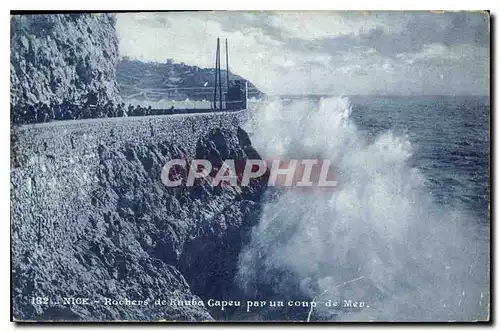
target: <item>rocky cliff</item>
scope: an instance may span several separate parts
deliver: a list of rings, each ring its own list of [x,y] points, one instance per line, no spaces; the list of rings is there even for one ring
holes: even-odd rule
[[[118,90],[115,78],[115,69],[118,58],[118,42],[115,31],[115,17],[110,14],[50,14],[46,15],[16,15],[11,18],[11,43],[10,64],[11,106],[16,109],[22,107],[41,103],[45,104],[59,105],[65,102],[77,104],[89,102],[94,104],[102,101],[115,100],[119,99]]]
[[[246,111],[226,113],[71,120],[22,125],[11,128],[12,318],[19,321],[46,320],[96,321],[111,320],[157,320],[196,321],[213,320],[213,314],[201,300],[222,299],[232,286],[241,245],[257,220],[264,186],[258,183],[246,188],[214,187],[202,182],[193,187],[169,188],[162,183],[160,175],[165,162],[173,158],[208,158],[216,165],[229,158],[259,158],[247,135],[240,127],[247,117]],[[40,103],[50,112],[58,105],[66,105],[64,111],[78,104],[100,104],[119,99],[114,75],[117,56],[117,46],[113,16],[104,14],[79,14],[75,15],[36,15],[14,16],[11,21],[11,112],[38,112]]]
[[[71,120],[57,129],[51,124],[25,126],[19,133],[19,144],[31,147],[21,151],[21,163],[11,171],[11,204],[13,280],[13,313],[16,320],[171,320],[190,321],[211,320],[212,316],[204,305],[186,306],[171,305],[170,300],[181,301],[222,299],[232,287],[241,246],[258,217],[263,186],[258,184],[250,187],[212,187],[205,182],[193,187],[168,188],[161,181],[161,169],[167,160],[176,159],[210,158],[216,166],[227,158],[242,160],[259,157],[247,136],[230,118],[218,115],[208,118],[199,117],[194,120],[159,118],[90,120],[86,123]],[[91,305],[72,305],[64,302],[67,297],[90,298]],[[142,305],[106,304],[107,299],[119,301],[144,301]],[[155,300],[166,300],[167,305],[156,305]],[[38,303],[36,297],[48,298],[47,302]]]

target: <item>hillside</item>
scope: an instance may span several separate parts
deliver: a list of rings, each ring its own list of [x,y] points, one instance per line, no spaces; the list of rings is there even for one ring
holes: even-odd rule
[[[120,91],[120,95],[125,99],[146,100],[172,99],[181,100],[188,98],[192,100],[211,100],[213,97],[213,88],[215,85],[215,68],[202,68],[195,66],[170,62],[166,63],[144,62],[124,58],[119,60],[116,69],[116,79],[118,83]],[[262,93],[250,82],[248,82],[249,92],[249,97],[259,97]],[[226,86],[226,70],[221,71],[223,90]],[[230,80],[246,80],[240,76],[230,73]]]

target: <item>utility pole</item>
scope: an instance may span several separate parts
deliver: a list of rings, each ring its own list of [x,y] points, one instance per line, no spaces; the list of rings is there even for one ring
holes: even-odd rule
[[[227,80],[227,91],[229,91],[229,73],[228,56],[228,41],[226,37],[226,72],[227,78],[226,76]]]
[[[216,59],[215,62],[215,76],[214,95],[214,105],[213,103],[214,110],[217,109],[217,96],[218,78],[218,68],[219,50],[219,39],[217,39]]]
[[[221,80],[220,61],[220,40],[218,37],[217,41],[218,59],[218,64],[219,64],[218,68],[218,72],[219,78],[218,76],[219,88],[219,100],[220,110],[224,109],[223,108],[222,99],[222,85]]]

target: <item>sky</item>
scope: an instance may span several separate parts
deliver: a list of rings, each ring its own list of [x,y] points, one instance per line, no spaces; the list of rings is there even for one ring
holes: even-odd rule
[[[286,11],[244,11],[236,12],[219,11],[205,12],[117,13],[117,29],[120,55],[144,61],[166,62],[169,57],[175,61],[212,69],[215,62],[216,38],[229,39],[229,69],[249,80],[265,93],[294,95],[298,94],[423,95],[489,95],[490,68],[489,57],[489,16],[482,12],[439,12]],[[221,66],[226,66],[224,57]]]

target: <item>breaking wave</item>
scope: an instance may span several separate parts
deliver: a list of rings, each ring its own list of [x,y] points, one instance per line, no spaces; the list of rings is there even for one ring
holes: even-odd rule
[[[261,219],[252,232],[250,240],[240,255],[237,280],[242,290],[250,297],[283,296],[313,299],[319,304],[309,315],[309,319],[328,320],[375,320],[392,321],[465,320],[484,319],[488,317],[489,289],[488,236],[481,235],[472,214],[454,207],[436,204],[425,185],[425,176],[420,170],[409,165],[408,160],[412,154],[412,146],[407,137],[398,135],[389,130],[369,141],[350,119],[351,108],[348,98],[339,97],[287,102],[279,99],[265,101],[254,110],[254,116],[247,129],[252,133],[252,144],[266,158],[306,158],[315,157],[331,159],[339,186],[335,192],[306,192],[289,188],[266,199]],[[343,308],[343,299],[364,304],[364,308]],[[328,307],[324,305],[328,300],[340,302],[339,307]]]

